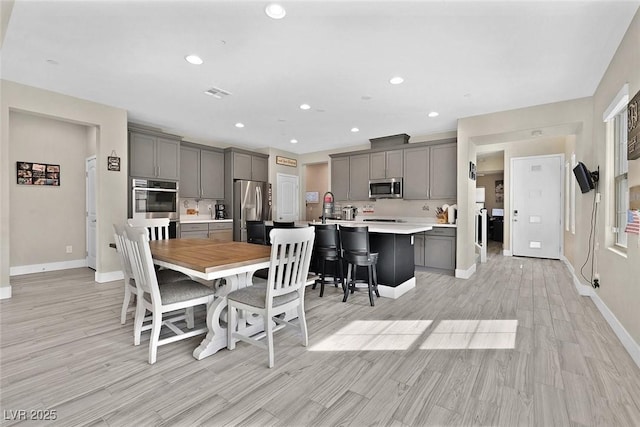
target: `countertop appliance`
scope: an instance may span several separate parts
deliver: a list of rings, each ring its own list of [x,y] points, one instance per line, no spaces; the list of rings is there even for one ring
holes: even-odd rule
[[[384,179],[369,180],[369,198],[373,199],[390,198],[403,198],[403,178],[386,178]]]
[[[353,206],[349,205],[342,207],[343,219],[344,220],[350,220],[348,221],[354,220],[357,212],[357,208]]]
[[[226,209],[224,204],[216,204],[215,207],[215,219],[225,219],[226,217]]]
[[[246,221],[266,221],[271,220],[271,210],[272,206],[271,189],[271,184],[266,182],[241,180],[234,181],[233,214],[233,241],[247,241]]]
[[[179,220],[178,203],[178,183],[173,181],[165,181],[131,178],[131,203],[129,215],[130,218],[168,218],[175,221]]]

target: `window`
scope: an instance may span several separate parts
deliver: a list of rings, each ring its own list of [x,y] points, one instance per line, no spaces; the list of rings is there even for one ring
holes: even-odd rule
[[[614,175],[614,213],[615,211],[614,223],[615,245],[627,248],[627,235],[624,231],[626,225],[627,215],[627,211],[629,204],[628,182],[627,137],[627,109],[626,106],[610,120],[610,124],[612,127],[612,142],[614,146],[614,163],[613,167]]]
[[[627,152],[627,107],[629,100],[629,87],[626,83],[621,89],[603,114],[603,120],[606,124],[607,162],[607,189],[611,197],[607,197],[607,224],[611,226],[611,240],[606,240],[614,247],[624,250],[627,246],[627,235],[624,231],[626,224],[629,203],[628,180],[627,173],[628,169]]]

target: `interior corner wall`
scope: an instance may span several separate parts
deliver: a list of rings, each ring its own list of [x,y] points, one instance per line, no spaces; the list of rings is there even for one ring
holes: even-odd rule
[[[305,182],[304,192],[318,192],[318,202],[306,204],[306,209],[304,218],[300,218],[307,221],[318,220],[323,212],[323,196],[328,190],[328,163],[319,163],[317,164],[310,164],[305,166],[304,178]]]
[[[84,125],[97,127],[96,150],[98,169],[96,180],[97,212],[98,216],[97,235],[97,266],[96,279],[102,274],[120,270],[119,260],[114,250],[107,245],[113,240],[112,224],[126,220],[127,210],[127,171],[125,166],[120,172],[106,171],[107,157],[115,150],[124,166],[128,164],[127,153],[127,112],[124,110],[36,88],[5,80],[0,80],[0,119],[2,124],[0,134],[0,198],[0,229],[2,236],[0,243],[0,286],[10,288],[9,268],[11,237],[9,232],[10,222],[10,171],[14,170],[10,164],[9,155],[10,132],[9,111],[18,111]]]
[[[85,194],[85,162],[88,145],[87,126],[80,125],[19,112],[10,112],[9,119],[10,135],[9,160],[12,167],[12,176],[16,174],[16,162],[25,162],[55,164],[60,166],[60,186],[30,185],[19,185],[14,178],[10,185],[10,238],[12,243],[10,249],[10,261],[11,267],[79,260],[86,258]],[[73,249],[71,253],[66,252],[67,245]]]
[[[478,176],[477,180],[476,187],[485,187],[485,207],[489,216],[494,208],[504,209],[504,172],[499,172],[497,173],[486,174],[483,176]],[[503,192],[501,201],[497,200],[496,195],[496,180],[503,180]]]
[[[600,275],[600,288],[594,290],[635,341],[637,347],[640,347],[640,279],[640,241],[638,235],[629,234],[626,255],[622,255],[608,247],[606,236],[613,224],[606,222],[606,218],[613,222],[612,208],[613,192],[613,182],[600,181],[599,187],[603,197],[598,209],[597,239],[599,247],[596,251],[597,271]],[[629,95],[630,99],[640,91],[640,10],[638,10],[601,81],[594,95],[593,141],[586,147],[577,146],[577,160],[582,161],[593,169],[599,164],[602,177],[609,175],[606,143],[606,131],[603,114],[625,83],[629,84]],[[629,161],[628,182],[630,187],[640,185],[640,159]],[[578,192],[577,210],[590,213],[593,193],[582,194]],[[576,235],[588,235],[590,227],[588,215],[582,214],[576,226]],[[577,265],[585,259],[586,250],[578,251]],[[586,249],[586,240],[578,244]]]

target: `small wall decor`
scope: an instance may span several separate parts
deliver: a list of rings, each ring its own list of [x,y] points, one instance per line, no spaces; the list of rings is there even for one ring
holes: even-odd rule
[[[51,164],[17,161],[17,184],[22,185],[27,185],[60,186],[60,164]]]
[[[469,164],[469,178],[475,181],[476,179],[476,164],[470,161]]]
[[[310,191],[312,192],[306,192],[305,195],[305,199],[306,203],[318,203],[319,201],[319,192],[315,191]]]
[[[293,167],[297,167],[297,160],[280,156],[276,156],[276,164],[288,166]]]
[[[107,170],[112,171],[120,171],[120,157],[117,157],[115,150],[112,150],[112,152],[110,156],[108,156],[108,159]]]
[[[628,104],[628,139],[627,143],[628,149],[627,160],[634,160],[640,158],[640,124],[639,117],[640,95],[640,90]]]
[[[503,203],[504,201],[504,180],[495,180],[495,199],[496,203]]]

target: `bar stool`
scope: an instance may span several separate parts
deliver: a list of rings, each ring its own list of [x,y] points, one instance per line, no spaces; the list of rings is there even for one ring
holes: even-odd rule
[[[368,289],[370,304],[374,306],[373,292],[378,297],[380,296],[377,287],[377,276],[376,267],[378,259],[378,253],[371,253],[369,243],[369,234],[367,226],[357,227],[352,227],[340,226],[339,230],[342,247],[342,256],[344,260],[348,265],[346,283],[344,290],[344,295],[343,302],[347,301],[349,292],[354,293],[356,289],[356,274],[358,266],[367,267],[368,275]]]
[[[324,292],[325,280],[326,262],[330,261],[335,263],[334,278],[333,280],[335,287],[338,287],[337,274],[339,273],[340,283],[344,288],[344,279],[339,232],[336,224],[309,224],[315,227],[315,240],[313,253],[317,261],[321,261],[320,278],[315,281],[311,289],[315,289],[317,284],[320,283],[320,297],[323,297]]]

